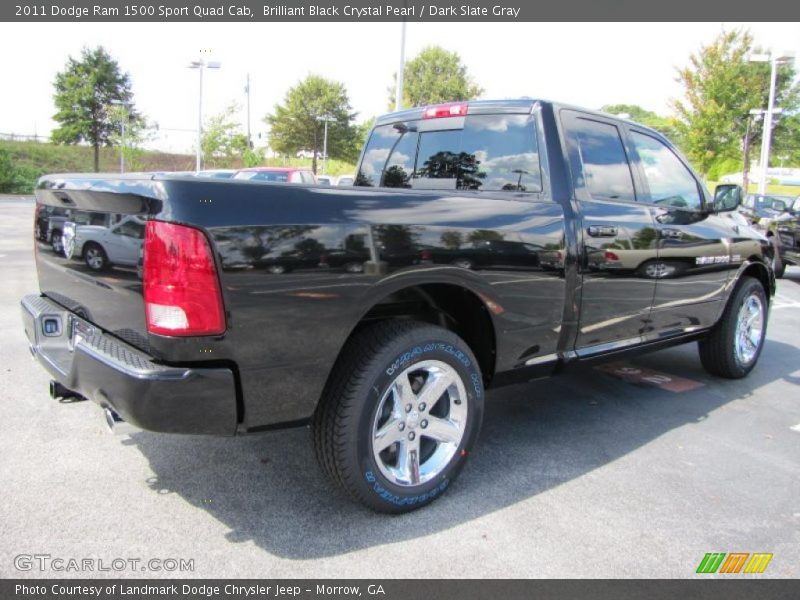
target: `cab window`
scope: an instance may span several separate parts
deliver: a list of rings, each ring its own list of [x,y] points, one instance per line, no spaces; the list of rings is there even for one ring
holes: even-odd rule
[[[670,206],[692,210],[698,210],[702,207],[702,203],[697,181],[688,169],[668,146],[656,138],[633,130],[630,135],[632,143],[638,155],[648,189],[645,200],[656,204]]]

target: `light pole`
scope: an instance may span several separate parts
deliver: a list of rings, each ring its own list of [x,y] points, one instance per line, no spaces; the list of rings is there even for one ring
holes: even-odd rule
[[[400,60],[399,68],[396,80],[396,89],[395,93],[396,97],[395,107],[395,111],[398,111],[402,109],[404,86],[404,63],[406,28],[406,21],[404,16],[401,26]],[[405,1],[403,6],[406,6]]]
[[[203,73],[204,69],[217,69],[221,68],[221,63],[216,61],[207,61],[202,58],[191,61],[187,68],[193,69],[197,69],[199,72],[198,114],[196,161],[196,173],[201,170],[202,153],[201,149],[202,133],[202,104],[203,82]]]
[[[323,121],[324,123],[323,153],[323,174],[326,174],[327,158],[327,149],[328,127],[328,123],[337,120],[329,116],[319,116],[315,118],[318,121]]]
[[[247,98],[247,134],[248,148],[252,150],[253,146],[251,135],[250,103],[250,94],[251,90],[250,85],[250,75],[248,71],[246,78],[246,84],[245,91]]]
[[[779,56],[774,56],[762,54],[755,54],[750,56],[748,60],[751,62],[769,62],[771,66],[770,73],[770,82],[768,104],[765,114],[761,153],[760,158],[760,170],[761,172],[758,191],[759,194],[765,194],[767,185],[769,157],[771,140],[775,98],[778,66],[786,63],[792,61],[794,57],[792,53],[786,52]]]
[[[110,103],[113,106],[120,106],[124,112],[120,120],[121,126],[120,153],[120,174],[124,174],[125,170],[125,160],[124,156],[125,144],[125,130],[126,122],[129,116],[128,112],[130,108],[130,104],[120,100],[111,100]]]

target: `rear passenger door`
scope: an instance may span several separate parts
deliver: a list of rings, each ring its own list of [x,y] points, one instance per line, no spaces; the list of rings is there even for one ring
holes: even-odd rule
[[[652,324],[656,335],[678,334],[710,326],[714,323],[718,314],[731,267],[730,239],[737,237],[734,221],[704,211],[704,191],[698,180],[677,152],[653,133],[630,126],[629,137],[636,168],[639,172],[643,185],[640,201],[649,207],[658,232],[658,260],[650,265],[644,274],[657,282],[652,315]]]
[[[579,252],[578,267],[582,282],[580,320],[576,344],[579,354],[588,354],[641,342],[650,329],[649,317],[656,286],[655,279],[645,276],[646,268],[657,259],[657,237],[653,217],[648,207],[637,202],[637,190],[640,186],[637,175],[630,167],[630,150],[625,142],[624,134],[616,121],[571,110],[562,110],[560,116],[565,135],[576,201],[579,205],[580,230],[578,234]]]

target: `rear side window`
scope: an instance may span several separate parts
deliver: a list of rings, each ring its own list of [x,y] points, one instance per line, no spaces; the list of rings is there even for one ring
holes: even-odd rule
[[[693,210],[699,210],[701,206],[701,200],[697,182],[685,165],[678,158],[671,149],[658,139],[636,131],[631,131],[631,139],[640,161],[649,190],[648,202]]]
[[[577,190],[585,189],[591,197],[601,199],[616,199],[630,201],[635,200],[633,181],[627,156],[617,127],[610,124],[579,117],[572,113],[567,113],[564,123],[569,143],[570,164]]]
[[[401,137],[401,132],[390,125],[386,125],[375,128],[372,132],[362,159],[356,178],[355,185],[360,186],[380,186],[384,169],[390,154]]]
[[[367,147],[355,185],[381,185],[387,187],[411,187],[415,189],[431,189],[539,192],[542,187],[535,123],[531,115],[475,115],[466,117],[464,129],[416,132],[410,131],[401,132],[391,126],[383,126],[375,129]]]

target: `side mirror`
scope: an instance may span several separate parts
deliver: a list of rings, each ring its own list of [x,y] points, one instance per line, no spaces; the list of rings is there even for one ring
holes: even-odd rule
[[[785,202],[781,200],[774,200],[772,205],[772,209],[778,212],[785,212],[787,211],[787,207]]]
[[[726,212],[735,210],[742,203],[743,191],[741,186],[733,184],[721,184],[716,186],[715,190],[713,207],[715,212]]]

